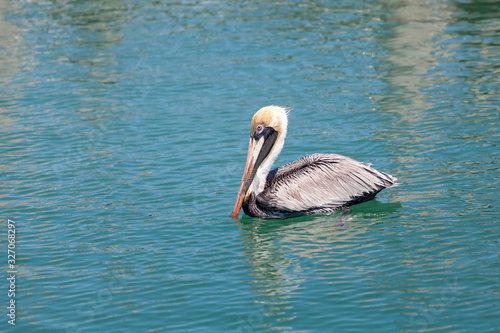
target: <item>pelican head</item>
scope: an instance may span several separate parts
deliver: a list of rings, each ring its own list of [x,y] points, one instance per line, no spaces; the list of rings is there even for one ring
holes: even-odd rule
[[[288,123],[287,116],[287,109],[277,106],[267,106],[262,108],[254,114],[251,125],[250,140],[246,164],[234,207],[231,216],[233,219],[237,217],[244,201],[253,191],[257,194],[263,191],[265,185],[266,179],[272,165],[283,148]]]

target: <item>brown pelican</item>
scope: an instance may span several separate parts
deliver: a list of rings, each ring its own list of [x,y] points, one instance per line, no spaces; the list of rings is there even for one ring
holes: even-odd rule
[[[335,154],[315,154],[309,155],[270,171],[271,167],[283,148],[287,130],[287,109],[277,106],[268,106],[260,109],[252,118],[249,149],[243,175],[231,217],[235,219],[239,214],[241,207],[248,216],[263,218],[282,218],[306,214],[329,212],[344,209],[349,206],[373,199],[382,189],[396,186],[396,178],[371,168],[370,164],[362,163],[347,157]]]

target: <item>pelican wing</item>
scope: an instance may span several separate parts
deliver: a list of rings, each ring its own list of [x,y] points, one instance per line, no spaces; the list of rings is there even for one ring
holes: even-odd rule
[[[294,212],[339,208],[372,199],[382,189],[395,186],[396,178],[371,168],[370,164],[362,163],[347,157],[335,154],[312,154],[273,170],[268,175],[265,189],[257,197],[258,204],[265,209],[271,211]]]

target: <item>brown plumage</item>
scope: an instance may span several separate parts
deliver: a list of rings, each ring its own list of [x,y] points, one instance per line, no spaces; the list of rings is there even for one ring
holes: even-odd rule
[[[284,217],[335,211],[346,207],[372,199],[382,189],[394,186],[396,179],[387,174],[371,168],[369,164],[363,163],[341,155],[333,154],[312,154],[273,170],[268,174],[264,190],[257,195],[250,196],[243,204],[243,209],[247,215],[264,218],[275,217]]]
[[[396,186],[396,178],[371,168],[369,164],[363,163],[341,155],[333,154],[312,154],[273,170],[269,171],[271,166],[283,147],[287,126],[287,113],[284,108],[273,106],[263,108],[257,112],[252,121],[252,130],[247,162],[232,216],[236,218],[241,206],[247,215],[262,218],[281,218],[306,214],[330,212],[372,199],[383,189]]]

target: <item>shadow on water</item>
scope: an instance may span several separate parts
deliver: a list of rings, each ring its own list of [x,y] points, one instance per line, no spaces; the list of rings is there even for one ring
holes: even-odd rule
[[[253,292],[259,296],[257,303],[258,310],[256,315],[268,318],[276,318],[275,329],[287,321],[295,318],[282,318],[282,314],[299,305],[294,305],[292,299],[312,280],[321,279],[321,273],[336,267],[339,277],[356,275],[365,271],[365,267],[358,262],[345,262],[346,258],[355,255],[374,240],[366,231],[372,226],[383,223],[399,210],[401,203],[384,203],[374,200],[366,203],[352,207],[352,211],[348,212],[341,211],[328,214],[319,214],[286,219],[266,220],[251,218],[245,215],[240,221],[239,226],[244,233],[244,241],[247,249],[244,253],[251,267]]]
[[[250,217],[245,215],[239,220],[241,229],[247,232],[263,234],[287,231],[285,230],[303,229],[310,225],[322,224],[329,228],[336,229],[349,228],[350,221],[362,221],[370,219],[380,219],[396,212],[398,208],[402,207],[401,202],[387,203],[383,203],[373,199],[372,201],[351,207],[349,211],[338,211],[333,213],[308,215],[285,219],[259,219]]]
[[[498,1],[484,0],[474,0],[476,1],[462,2],[454,2],[454,5],[461,10],[457,13],[461,13],[459,20],[467,21],[473,23],[484,21],[491,19],[498,19],[498,13],[500,9],[500,4]],[[483,31],[475,29],[475,31],[482,33]]]

